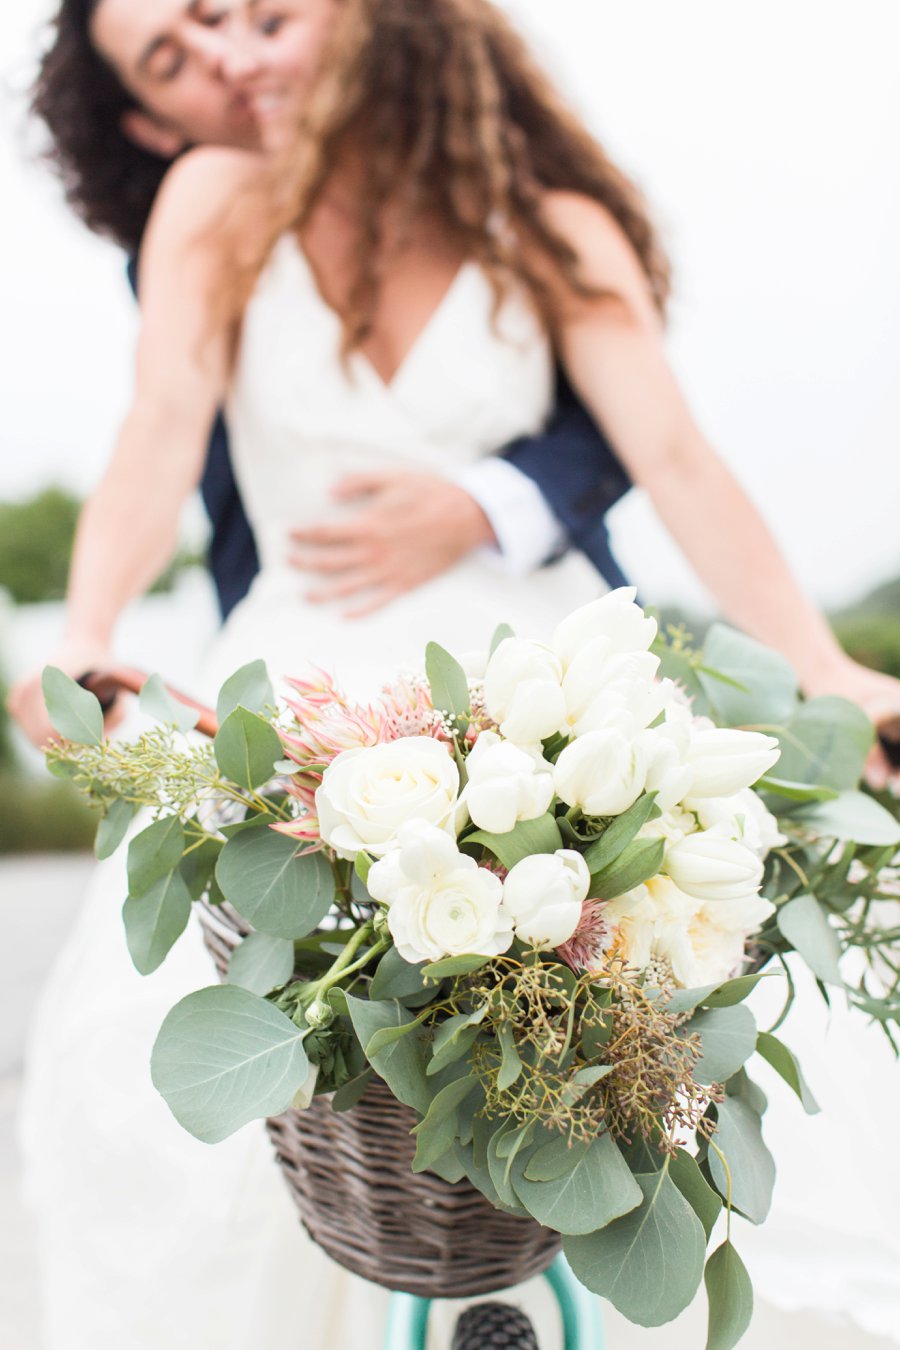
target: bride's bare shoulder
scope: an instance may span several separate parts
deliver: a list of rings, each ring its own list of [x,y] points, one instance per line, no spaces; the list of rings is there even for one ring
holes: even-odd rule
[[[636,252],[624,229],[609,210],[598,201],[580,192],[554,190],[544,193],[541,205],[544,220],[551,230],[571,247],[580,261],[583,274],[588,281],[603,290],[616,294],[649,317],[655,316],[655,311],[646,275]]]
[[[204,230],[217,224],[227,210],[245,190],[260,179],[263,169],[263,160],[252,152],[222,147],[205,146],[192,149],[180,157],[169,170],[158,192],[148,224],[146,242],[151,246],[161,243],[175,246],[189,238],[196,240]]]

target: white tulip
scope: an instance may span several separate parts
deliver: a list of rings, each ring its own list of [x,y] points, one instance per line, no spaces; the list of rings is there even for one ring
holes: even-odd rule
[[[642,733],[641,742],[647,757],[646,790],[657,792],[657,804],[663,812],[670,810],[682,801],[689,790],[694,777],[694,769],[686,760],[691,741],[690,727],[681,720],[666,721]]]
[[[511,869],[503,885],[503,909],[512,920],[516,935],[520,940],[536,947],[557,947],[569,939],[575,931],[581,917],[582,903],[587,896],[590,883],[590,872],[581,854],[576,851],[563,849],[551,854],[537,854],[524,858]]]
[[[494,957],[508,949],[514,935],[510,918],[502,909],[503,885],[499,877],[460,852],[443,831],[421,821],[410,821],[400,830],[396,847],[371,867],[366,885],[372,898],[387,906],[388,926],[400,957],[413,964],[450,956],[474,954]]]
[[[646,753],[639,740],[632,741],[616,729],[590,732],[574,741],[562,751],[555,766],[554,781],[557,795],[569,806],[579,806],[587,816],[611,816],[621,814],[637,800],[644,788],[646,773]]]
[[[702,901],[712,901],[741,899],[757,892],[762,881],[763,864],[753,851],[727,835],[719,826],[715,830],[697,831],[666,849],[664,871],[682,891]]]
[[[458,810],[459,772],[446,746],[431,737],[410,737],[386,743],[341,752],[324,771],[322,782],[315,795],[321,837],[341,858],[353,858],[362,850],[379,857],[390,848],[403,822],[417,817],[454,835]]]
[[[691,800],[686,803],[688,809],[694,812],[702,828],[726,827],[730,837],[744,844],[764,859],[770,850],[787,842],[786,836],[779,831],[776,818],[766,807],[758,795],[749,787],[732,796]]]
[[[468,781],[461,798],[473,822],[481,829],[500,834],[510,832],[518,821],[534,819],[546,813],[554,796],[552,769],[544,760],[523,750],[490,731],[483,731],[465,761]]]
[[[687,758],[693,769],[693,778],[690,790],[691,798],[730,796],[757,781],[779,758],[780,748],[777,740],[761,733],[724,728],[694,730]]]
[[[610,713],[627,713],[636,730],[641,730],[655,720],[663,710],[666,701],[662,685],[655,678],[660,659],[648,652],[604,654],[605,640],[597,640],[579,652],[567,670],[563,682],[568,724],[576,736],[609,725]]]
[[[501,642],[488,662],[484,685],[485,706],[490,716],[497,722],[504,737],[520,745],[534,745],[565,728],[565,702],[561,687],[562,667],[555,654],[542,644],[532,641],[509,638]]]
[[[646,651],[654,640],[657,630],[656,621],[645,616],[642,609],[634,603],[636,592],[631,586],[614,590],[597,600],[576,610],[560,623],[552,636],[551,645],[567,669],[580,651],[596,638],[606,639],[610,653]]]

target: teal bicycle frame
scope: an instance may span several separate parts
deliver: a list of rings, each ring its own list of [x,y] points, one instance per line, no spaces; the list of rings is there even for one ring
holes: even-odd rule
[[[575,1279],[563,1256],[559,1255],[544,1275],[556,1297],[562,1319],[564,1350],[604,1350],[605,1344],[600,1311],[600,1301]],[[395,1293],[390,1301],[386,1334],[382,1350],[426,1350],[427,1326],[432,1301],[414,1295]]]

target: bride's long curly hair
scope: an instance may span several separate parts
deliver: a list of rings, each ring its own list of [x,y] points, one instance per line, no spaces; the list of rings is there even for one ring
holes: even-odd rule
[[[357,208],[362,236],[343,311],[345,355],[365,341],[372,328],[382,274],[390,262],[383,235],[385,207],[401,214],[401,230],[424,211],[436,215],[467,256],[480,264],[492,282],[498,301],[512,280],[524,283],[551,329],[560,312],[560,294],[595,295],[582,279],[572,247],[546,224],[539,205],[546,190],[566,190],[586,195],[602,205],[619,224],[639,259],[658,309],[663,313],[669,287],[669,266],[639,191],[566,107],[503,15],[487,0],[336,0],[335,17],[315,80],[289,148],[274,161],[256,190],[237,204],[234,220],[243,244],[231,253],[218,298],[224,319],[238,320],[277,238],[290,231],[301,234],[326,190],[333,166],[350,155],[366,166]]]

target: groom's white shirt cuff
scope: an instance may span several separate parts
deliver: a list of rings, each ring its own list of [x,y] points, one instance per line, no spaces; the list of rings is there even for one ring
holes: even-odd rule
[[[486,514],[496,536],[497,546],[483,549],[485,555],[496,560],[498,566],[511,577],[523,577],[541,566],[565,547],[567,542],[565,533],[533,480],[502,458],[491,456],[454,473],[454,481],[474,499]]]

